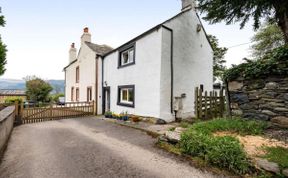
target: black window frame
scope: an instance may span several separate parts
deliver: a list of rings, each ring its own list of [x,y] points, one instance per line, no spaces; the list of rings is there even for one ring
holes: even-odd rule
[[[135,108],[135,85],[120,85],[122,86],[118,86],[118,88],[117,95],[118,93],[117,101],[117,105],[122,106],[128,107]],[[124,89],[132,89],[133,91],[133,102],[132,104],[124,103],[121,102],[121,97],[120,99],[121,95],[121,90]]]
[[[119,49],[118,58],[118,69],[126,67],[133,65],[135,65],[136,53],[136,43],[134,42]],[[122,53],[130,49],[133,49],[133,62],[123,65],[122,66],[121,61]]]

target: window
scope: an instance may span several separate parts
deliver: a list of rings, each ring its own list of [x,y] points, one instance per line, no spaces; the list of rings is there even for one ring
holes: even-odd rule
[[[76,88],[76,101],[79,101],[79,88]]]
[[[71,87],[71,101],[74,101],[74,87]]]
[[[87,87],[87,99],[88,103],[90,101],[92,101],[92,87]]]
[[[76,69],[76,83],[79,83],[79,66],[77,66]]]
[[[118,68],[119,68],[135,64],[135,45],[134,43],[131,45],[127,46],[120,51],[119,54],[119,61]]]
[[[118,100],[117,104],[122,106],[133,107],[135,106],[135,86],[133,85],[128,85],[124,86],[119,86],[118,89]]]

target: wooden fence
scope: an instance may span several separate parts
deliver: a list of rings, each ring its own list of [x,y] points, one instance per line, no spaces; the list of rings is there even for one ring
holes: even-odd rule
[[[202,90],[197,87],[196,86],[195,93],[195,116],[200,119],[211,119],[224,116],[225,106],[225,97],[223,94],[223,89],[219,90],[219,92],[214,91],[208,92],[207,91],[203,92]]]
[[[93,115],[95,114],[95,102],[69,102],[71,103],[66,103],[62,105],[52,104],[43,104],[36,106],[29,107],[29,105],[20,104],[20,108],[16,102],[16,108],[19,108],[16,115],[17,116],[21,119],[22,123],[23,124],[41,122],[45,121],[56,120],[75,117],[80,117],[84,116]]]

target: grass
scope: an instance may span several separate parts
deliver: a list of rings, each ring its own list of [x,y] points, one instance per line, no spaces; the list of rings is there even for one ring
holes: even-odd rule
[[[279,164],[281,168],[285,169],[288,168],[288,150],[287,148],[279,147],[265,147],[264,149],[266,152],[265,156],[262,157],[267,159],[268,159],[268,160]]]
[[[217,119],[205,122],[203,122],[197,123],[188,128],[192,130],[206,134],[210,135],[211,134],[218,131],[225,131],[234,132],[243,135],[259,135],[263,134],[263,131],[267,128],[267,124],[265,122],[253,120],[246,120],[238,118],[229,119],[223,118],[221,119]]]
[[[249,160],[246,155],[243,148],[238,139],[231,136],[215,137],[212,133],[219,131],[227,131],[237,133],[243,135],[258,135],[262,134],[267,125],[263,122],[257,121],[249,121],[237,118],[233,119],[218,119],[205,122],[200,122],[196,123],[191,126],[181,135],[180,146],[182,152],[186,154],[199,157],[203,159],[211,164],[228,170],[238,174],[243,174],[248,173],[251,167]]]

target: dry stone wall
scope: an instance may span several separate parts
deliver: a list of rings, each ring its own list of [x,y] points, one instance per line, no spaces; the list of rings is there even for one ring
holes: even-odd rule
[[[245,80],[240,78],[236,80],[229,82],[228,84],[230,100],[230,105],[232,114],[246,118],[256,119],[268,121],[272,121],[280,126],[288,128],[288,77],[267,77],[269,78],[261,79]]]

